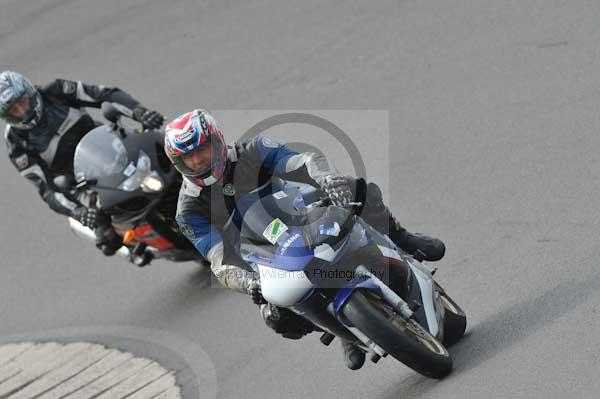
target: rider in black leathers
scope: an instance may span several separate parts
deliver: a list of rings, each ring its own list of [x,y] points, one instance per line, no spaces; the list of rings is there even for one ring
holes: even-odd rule
[[[96,211],[94,201],[74,189],[76,179],[73,173],[73,158],[76,147],[83,136],[98,125],[85,111],[85,107],[99,108],[104,101],[116,103],[126,115],[142,123],[145,128],[160,128],[164,120],[160,113],[145,108],[136,100],[119,88],[87,84],[80,81],[57,79],[42,87],[32,85],[27,78],[17,72],[5,71],[0,74],[0,118],[7,122],[5,134],[8,156],[21,175],[33,183],[44,201],[56,212],[74,218],[96,231],[97,245],[106,255],[111,255],[122,245],[121,239],[112,229],[109,218],[101,212]]]

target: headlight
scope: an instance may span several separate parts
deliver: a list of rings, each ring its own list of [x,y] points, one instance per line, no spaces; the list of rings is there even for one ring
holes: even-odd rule
[[[151,170],[151,161],[148,155],[144,151],[140,150],[136,166],[134,168],[132,163],[125,170],[125,172],[129,177],[118,186],[119,189],[130,192],[142,187],[143,190],[149,192],[154,192],[161,191],[165,185],[160,177],[156,172]]]
[[[143,190],[147,192],[157,192],[161,191],[164,187],[164,183],[161,177],[154,171],[150,175],[145,178],[141,185]]]

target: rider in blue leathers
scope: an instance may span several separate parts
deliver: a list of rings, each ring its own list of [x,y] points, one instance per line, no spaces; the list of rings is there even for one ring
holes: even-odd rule
[[[422,235],[409,233],[397,222],[383,202],[380,188],[374,183],[365,184],[363,180],[339,175],[334,166],[322,155],[315,153],[298,153],[285,146],[262,136],[227,146],[222,133],[215,119],[205,110],[197,109],[180,116],[166,126],[165,151],[184,178],[178,203],[177,220],[181,230],[203,256],[211,262],[211,269],[219,281],[228,288],[250,294],[257,305],[262,303],[261,312],[269,326],[288,338],[298,338],[311,331],[311,324],[289,310],[266,304],[260,293],[260,282],[257,275],[249,268],[236,252],[235,228],[228,228],[232,223],[232,202],[248,193],[268,186],[275,177],[310,184],[326,193],[335,205],[344,205],[354,200],[358,185],[362,183],[365,199],[361,216],[376,229],[389,235],[396,244],[407,252],[413,253],[418,249],[423,252],[427,260],[434,261],[443,258],[445,247],[440,240]],[[352,369],[358,369],[364,364],[365,353],[353,344],[343,341],[346,366]]]

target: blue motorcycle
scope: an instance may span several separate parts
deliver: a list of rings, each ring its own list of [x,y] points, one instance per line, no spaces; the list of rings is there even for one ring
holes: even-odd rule
[[[344,208],[331,205],[327,199],[317,199],[315,190],[308,186],[285,181],[280,187],[266,193],[253,193],[235,204],[239,226],[240,255],[260,274],[262,296],[273,305],[287,308],[314,324],[317,331],[322,331],[321,342],[328,346],[336,336],[353,342],[368,354],[374,363],[388,354],[424,376],[441,379],[452,370],[452,359],[445,346],[455,343],[463,336],[466,326],[466,317],[463,311],[432,277],[435,271],[419,260],[419,255],[403,253],[387,236],[376,231],[357,214],[357,206]]]

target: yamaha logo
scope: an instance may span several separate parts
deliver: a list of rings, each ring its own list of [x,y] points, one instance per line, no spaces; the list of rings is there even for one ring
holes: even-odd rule
[[[300,234],[297,233],[288,238],[286,240],[282,245],[282,251],[283,251],[289,247],[294,241],[300,237]]]

